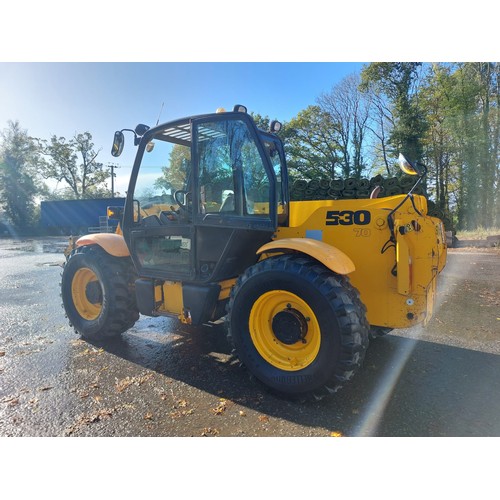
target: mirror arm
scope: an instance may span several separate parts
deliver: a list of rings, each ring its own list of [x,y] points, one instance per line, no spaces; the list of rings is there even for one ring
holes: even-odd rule
[[[423,168],[423,173],[421,175],[422,179],[426,175],[428,170],[426,165],[422,163],[418,162],[417,161],[417,165]]]

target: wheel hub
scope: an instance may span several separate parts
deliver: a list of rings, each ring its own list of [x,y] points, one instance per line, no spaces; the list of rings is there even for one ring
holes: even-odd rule
[[[87,284],[85,292],[87,300],[92,304],[98,304],[102,303],[102,290],[100,285],[98,281],[94,281]]]
[[[280,289],[276,289],[265,292],[256,299],[251,309],[248,320],[248,327],[250,331],[251,340],[256,350],[266,363],[280,370],[291,372],[302,370],[314,362],[320,349],[321,341],[321,332],[318,320],[314,312],[304,299],[289,291]]]
[[[85,320],[92,321],[98,318],[101,313],[102,309],[103,292],[97,276],[94,271],[86,267],[82,267],[76,271],[73,277],[71,285],[71,294],[74,306],[78,314]]]
[[[276,314],[272,320],[272,329],[275,336],[280,342],[288,345],[292,345],[300,341],[305,342],[305,337],[307,333],[307,320],[299,311],[288,306],[286,309]]]

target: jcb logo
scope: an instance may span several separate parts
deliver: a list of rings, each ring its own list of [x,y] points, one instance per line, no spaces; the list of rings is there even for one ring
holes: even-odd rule
[[[365,210],[353,211],[346,210],[342,211],[327,211],[326,216],[326,225],[368,225],[371,220],[371,215],[369,211]]]

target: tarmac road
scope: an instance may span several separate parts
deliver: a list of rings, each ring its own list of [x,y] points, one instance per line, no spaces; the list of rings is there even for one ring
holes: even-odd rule
[[[351,382],[331,398],[313,403],[294,402],[272,396],[250,380],[244,369],[232,360],[221,327],[189,328],[171,319],[142,317],[122,339],[106,345],[91,344],[80,339],[68,325],[60,304],[59,286],[63,253],[44,253],[40,241],[0,240],[0,247],[0,414],[0,436],[233,436],[320,436],[500,436],[500,260],[497,250],[483,251],[451,250],[439,287],[439,303],[435,316],[428,326],[410,331],[396,331],[371,343],[363,367]]]

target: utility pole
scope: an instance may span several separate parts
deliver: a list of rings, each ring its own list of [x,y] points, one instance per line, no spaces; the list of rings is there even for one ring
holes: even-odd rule
[[[111,181],[111,190],[112,196],[110,197],[114,198],[114,179],[116,175],[114,172],[115,167],[116,168],[119,168],[117,164],[109,163],[108,165],[110,169]]]

